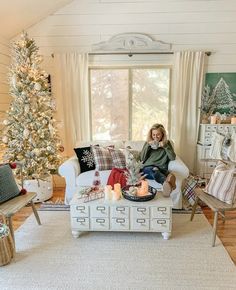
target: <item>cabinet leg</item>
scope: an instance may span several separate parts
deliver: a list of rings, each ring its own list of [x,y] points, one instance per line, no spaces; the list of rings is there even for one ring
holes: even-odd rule
[[[72,230],[72,236],[75,238],[79,238],[79,237],[81,233],[80,231],[76,230]]]
[[[163,232],[161,233],[162,235],[164,240],[168,240],[171,236],[171,233],[169,232]]]

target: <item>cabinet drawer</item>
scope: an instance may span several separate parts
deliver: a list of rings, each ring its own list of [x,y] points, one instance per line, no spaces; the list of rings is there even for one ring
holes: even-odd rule
[[[71,220],[71,227],[75,229],[84,230],[89,230],[89,218],[78,217],[76,218],[77,217],[72,217]]]
[[[158,207],[151,207],[151,218],[169,218],[170,216],[170,211],[171,211],[170,207],[160,206],[156,206]]]
[[[132,218],[149,218],[149,207],[141,206],[137,206],[139,207],[133,207],[131,208]]]
[[[80,205],[72,205],[71,208],[71,216],[74,217],[88,217],[89,215],[89,206],[87,205],[82,204]]]
[[[111,209],[111,217],[114,218],[128,218],[129,216],[129,207],[125,206],[112,206]]]
[[[133,218],[131,222],[131,228],[132,230],[143,231],[148,231],[150,227],[150,219],[140,218]]]
[[[129,219],[125,218],[112,218],[111,221],[111,230],[119,230],[117,231],[121,230],[121,231],[125,230],[129,230]]]
[[[91,218],[91,229],[93,230],[97,230],[97,231],[101,230],[101,231],[105,230],[109,230],[109,220],[108,218],[104,218],[100,217],[98,218]]]
[[[90,216],[93,217],[108,217],[109,215],[109,207],[105,205],[92,205],[90,209]]]
[[[151,220],[151,224],[150,226],[151,230],[163,232],[172,230],[171,229],[170,220],[168,219],[153,219]]]

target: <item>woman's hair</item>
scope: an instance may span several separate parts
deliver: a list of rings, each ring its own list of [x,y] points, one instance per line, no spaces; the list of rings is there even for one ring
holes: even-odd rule
[[[153,125],[148,132],[147,138],[147,142],[149,142],[153,140],[152,135],[152,131],[155,130],[160,130],[163,135],[162,139],[161,140],[165,145],[167,142],[167,134],[165,129],[163,125],[161,124],[156,123],[156,124]]]

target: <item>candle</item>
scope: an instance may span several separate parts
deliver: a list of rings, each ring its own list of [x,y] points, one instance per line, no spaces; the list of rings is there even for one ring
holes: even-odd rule
[[[112,186],[110,185],[106,185],[104,189],[105,200],[108,200],[112,199]]]
[[[138,188],[137,195],[140,196],[144,196],[148,194],[148,181],[144,180],[141,181],[141,186],[142,187]]]
[[[210,121],[211,119],[210,123],[212,124],[216,124],[217,122],[217,117],[218,116],[214,115],[210,117]]]
[[[113,200],[119,200],[121,196],[121,184],[119,183],[115,183],[117,184],[114,184],[113,196]]]
[[[236,124],[236,117],[231,117],[231,124]]]

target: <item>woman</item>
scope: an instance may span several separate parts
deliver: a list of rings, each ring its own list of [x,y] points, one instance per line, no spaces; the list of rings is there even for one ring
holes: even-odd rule
[[[153,179],[162,184],[163,186],[163,195],[167,197],[170,196],[171,191],[176,188],[175,183],[176,177],[171,173],[169,173],[168,168],[169,161],[176,159],[176,155],[170,142],[167,138],[166,132],[164,126],[160,124],[154,124],[151,128],[148,133],[147,140],[144,145],[141,152],[141,160],[144,166],[142,170],[148,179]]]

